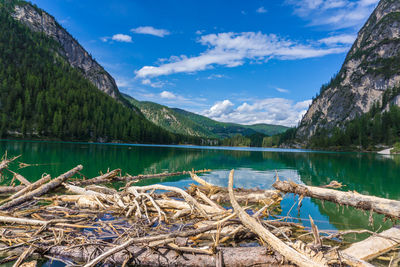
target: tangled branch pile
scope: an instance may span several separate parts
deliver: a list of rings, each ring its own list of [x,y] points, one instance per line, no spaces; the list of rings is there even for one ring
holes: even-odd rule
[[[150,176],[120,177],[120,170],[114,170],[98,177],[86,180],[72,179],[83,167],[79,165],[54,179],[47,175],[32,184],[18,173],[13,174],[15,179],[20,181],[21,185],[0,187],[1,195],[8,194],[0,203],[0,263],[16,261],[14,265],[35,266],[35,259],[46,257],[58,260],[70,265],[123,265],[132,264],[148,266],[170,265],[187,266],[248,266],[252,265],[311,266],[370,266],[370,264],[341,250],[339,240],[334,247],[323,243],[317,228],[312,221],[312,229],[307,230],[295,223],[274,219],[273,215],[282,198],[280,192],[275,190],[255,190],[233,189],[234,171],[230,172],[228,189],[207,183],[193,172],[189,173],[196,183],[186,190],[175,187],[157,184],[146,186],[135,186],[134,182]],[[123,188],[117,189],[98,185],[123,180],[127,182]],[[5,171],[13,159],[3,159],[0,165],[0,171]],[[306,238],[302,241],[299,235],[304,233],[312,235],[312,240]]]

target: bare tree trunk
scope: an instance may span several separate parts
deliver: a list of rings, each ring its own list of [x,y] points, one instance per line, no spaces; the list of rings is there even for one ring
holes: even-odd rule
[[[281,181],[278,178],[273,185],[273,187],[283,192],[287,192],[310,197],[333,202],[342,205],[347,205],[352,206],[356,208],[367,210],[371,210],[378,213],[393,217],[400,218],[400,201],[392,200],[371,196],[363,195],[353,191],[352,193],[351,191],[345,192],[336,190],[317,187],[303,185],[297,184],[293,182]]]
[[[243,209],[238,203],[235,198],[233,190],[233,177],[234,171],[232,170],[229,176],[229,182],[228,186],[229,194],[232,206],[237,213],[244,226],[245,226],[258,235],[264,241],[288,260],[302,267],[313,267],[328,266],[321,262],[317,263],[305,256],[286,244],[274,235],[260,224],[257,220],[246,213]]]
[[[0,210],[5,210],[20,204],[47,193],[48,192],[61,185],[64,181],[72,176],[82,169],[83,167],[82,165],[78,165],[78,166],[65,173],[61,175],[55,179],[26,194],[21,196],[6,203],[0,206]]]

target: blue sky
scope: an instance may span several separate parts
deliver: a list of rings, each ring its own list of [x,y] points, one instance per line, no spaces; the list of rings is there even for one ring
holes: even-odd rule
[[[358,32],[377,4],[379,0],[228,0],[224,1],[162,0],[157,1],[123,0],[94,1],[90,0],[34,0],[33,2],[54,16],[116,80],[120,90],[139,100],[146,100],[184,109],[208,116],[217,120],[247,124],[258,123],[271,123],[291,126],[296,125],[322,84],[327,82],[339,69]]]

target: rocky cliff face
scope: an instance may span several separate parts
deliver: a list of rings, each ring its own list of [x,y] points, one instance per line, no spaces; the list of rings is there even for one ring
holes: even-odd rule
[[[312,136],[318,128],[325,128],[329,129],[338,126],[343,126],[346,121],[353,119],[358,115],[369,111],[373,104],[377,102],[381,103],[383,92],[388,89],[399,85],[400,81],[400,1],[396,0],[381,0],[381,1],[364,26],[360,31],[356,40],[348,54],[344,63],[341,69],[337,75],[328,85],[324,87],[320,95],[316,98],[303,118],[297,131],[297,137],[303,140]],[[392,97],[388,103],[400,105],[400,95]]]
[[[61,45],[62,49],[60,52],[74,68],[81,70],[84,76],[90,81],[100,90],[115,98],[120,98],[120,93],[113,77],[103,69],[75,39],[63,28],[56,22],[54,18],[45,12],[36,8],[29,4],[25,4],[23,5],[16,5],[14,11],[13,17],[26,25],[34,31],[41,32],[54,39]]]

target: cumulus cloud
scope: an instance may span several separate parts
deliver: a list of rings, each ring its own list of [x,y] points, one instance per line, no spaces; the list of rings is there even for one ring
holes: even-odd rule
[[[204,111],[202,114],[213,119],[218,121],[239,123],[244,124],[252,124],[261,123],[276,124],[288,126],[294,126],[301,120],[302,116],[306,113],[307,109],[311,103],[311,100],[309,100],[298,102],[283,98],[266,98],[249,103],[245,102],[237,107],[229,100],[225,100],[214,104],[210,109]]]
[[[122,34],[116,34],[114,35],[113,35],[111,39],[115,41],[121,42],[125,42],[130,43],[132,42],[132,37],[128,35]]]
[[[369,16],[380,0],[287,0],[286,3],[293,6],[295,14],[307,20],[309,20],[311,25],[328,25],[334,27],[332,28],[340,29],[352,27],[359,29]]]
[[[268,11],[262,6],[260,7],[255,11],[258,13],[265,13]]]
[[[169,99],[175,99],[178,97],[173,93],[168,91],[164,91],[160,93],[160,97],[162,98]]]
[[[348,50],[348,46],[321,47],[308,44],[300,44],[296,42],[282,38],[274,34],[264,34],[260,32],[245,32],[241,33],[225,32],[227,33],[210,34],[201,36],[198,41],[201,44],[208,47],[206,51],[197,56],[191,57],[183,56],[173,56],[167,61],[163,60],[160,66],[144,66],[136,72],[136,76],[141,78],[152,77],[177,73],[187,73],[199,71],[211,68],[216,65],[221,65],[227,67],[235,67],[243,64],[247,61],[266,61],[273,58],[284,60],[289,60],[319,57],[331,54],[342,53]]]
[[[158,29],[151,26],[142,26],[140,27],[139,27],[131,29],[131,32],[138,34],[144,34],[151,35],[159,37],[164,37],[170,34],[171,33],[167,30],[163,29]]]
[[[234,104],[231,101],[227,100],[223,100],[225,101],[218,102],[212,106],[209,110],[205,111],[204,115],[205,115],[212,118],[219,118],[229,116],[234,111],[233,106],[234,108]]]

